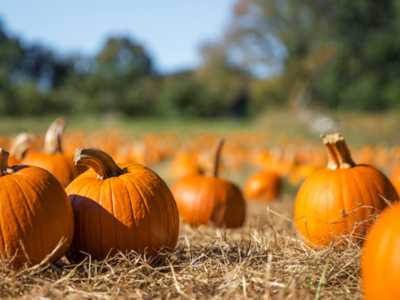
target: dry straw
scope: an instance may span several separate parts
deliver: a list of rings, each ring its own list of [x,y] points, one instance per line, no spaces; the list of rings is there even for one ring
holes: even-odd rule
[[[56,265],[41,264],[16,271],[9,268],[9,259],[3,259],[0,274],[1,286],[0,299],[14,298],[31,299],[244,299],[248,298],[269,299],[362,299],[359,272],[361,251],[358,245],[350,244],[341,248],[329,247],[317,251],[309,248],[302,243],[296,233],[291,217],[293,213],[293,199],[286,198],[268,207],[260,204],[249,204],[247,225],[239,229],[229,230],[218,229],[210,226],[195,229],[182,224],[181,237],[179,245],[174,253],[161,255],[154,260],[142,258],[134,253],[120,254],[101,261],[92,261],[88,255],[85,261],[75,265],[69,263],[64,259]]]

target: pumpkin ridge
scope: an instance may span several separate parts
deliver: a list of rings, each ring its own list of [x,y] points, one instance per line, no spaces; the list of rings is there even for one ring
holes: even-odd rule
[[[78,200],[79,203],[77,203],[76,198],[78,197],[82,198],[84,197],[80,196],[80,193],[84,188],[92,182],[88,181],[81,186],[80,187],[78,191],[68,196],[72,205],[74,213],[74,217],[75,215],[75,206],[81,203],[82,206],[84,204],[83,200]],[[81,240],[81,244],[85,252],[86,247],[85,246],[85,240],[84,235],[87,234],[83,231],[82,230],[80,236]],[[85,212],[81,213],[80,221],[80,225],[79,228],[84,228],[84,213]],[[75,233],[73,238],[75,239],[77,235],[75,235]],[[70,197],[73,196],[72,199]]]
[[[148,182],[146,183],[140,180],[140,176],[136,176],[134,177],[141,185],[139,186],[144,186],[149,187],[150,185],[154,188],[149,189],[152,190],[156,194],[154,195],[158,194],[158,198],[156,199],[165,199],[164,195],[159,194],[158,191],[159,190],[157,186],[152,180],[154,178],[149,178]],[[170,228],[169,227],[169,222],[164,222],[164,220],[158,218],[162,218],[162,214],[160,214],[159,203],[162,202],[164,206],[165,211],[167,211],[167,203],[163,203],[167,201],[154,201],[156,210],[157,211],[156,215],[157,219],[156,217],[157,222],[162,223],[166,223],[167,225],[166,232],[169,232]],[[163,229],[163,226],[159,226],[158,229],[159,231],[157,236],[159,237],[170,236],[168,235],[162,234],[161,230]],[[135,185],[140,194],[142,198],[143,203],[144,202],[143,191],[137,186],[139,185]],[[150,173],[153,174],[157,175],[154,179],[160,180],[160,177],[153,171]],[[150,210],[148,206],[146,205],[149,214],[150,216]],[[146,170],[149,168],[145,167]]]
[[[143,195],[139,189],[134,181],[128,176],[124,177],[131,182],[134,187],[137,191],[143,204],[146,209],[146,210],[148,217],[147,216],[148,224],[148,228],[151,228],[150,225],[152,219],[150,211],[148,206],[145,200],[144,199]],[[149,245],[151,240],[150,231],[148,235],[148,240],[146,244]],[[137,177],[133,177],[137,180],[139,178]]]
[[[29,209],[29,216],[30,214],[29,220],[32,225],[32,222],[33,224],[32,219],[34,219],[33,215],[34,215],[32,210],[30,206],[24,191],[22,189],[16,178],[16,176],[13,176],[13,180],[9,180],[12,182],[15,182],[22,194],[25,201],[26,205]],[[42,237],[40,237],[37,239],[41,241],[40,242],[36,244],[40,244],[41,251],[39,252],[44,252],[43,246],[43,242]],[[34,189],[30,184],[28,181],[26,183],[33,189]],[[64,230],[63,230],[64,232],[66,231]],[[62,221],[61,223],[63,223]],[[63,225],[64,227],[64,224]]]
[[[99,189],[98,187],[99,193],[99,197],[96,199],[99,199],[99,205],[101,205],[102,196],[101,198],[102,192],[102,187],[105,181],[103,180],[101,181],[96,181],[92,184],[98,186],[99,184]],[[102,234],[100,234],[99,243],[99,250],[102,255],[103,253],[103,239],[104,239]],[[102,231],[101,224],[102,224],[101,219],[101,214],[100,210],[98,210],[97,217],[98,217],[100,232]]]
[[[216,205],[215,194],[212,194],[213,197],[204,197],[203,195],[207,193],[208,189],[208,185],[212,184],[214,182],[212,179],[206,178],[205,179],[201,186],[199,185],[198,189],[200,190],[198,198],[202,200],[203,201],[198,201],[197,204],[196,217],[198,217],[198,212],[201,211],[201,207],[205,205],[208,207],[210,202],[211,202],[212,206],[208,211],[207,209],[207,215],[208,213],[207,219],[211,220],[212,216],[212,212],[214,211]],[[192,201],[196,201],[194,197],[192,197]],[[207,200],[207,204],[203,203]],[[194,192],[193,195],[195,194]]]
[[[217,203],[216,204],[214,200],[214,205],[213,212],[211,216],[211,220],[217,224],[224,224],[224,215],[225,215],[228,197],[225,197],[225,201],[224,203],[220,202]],[[215,181],[213,183],[215,191],[216,189],[220,195],[227,195],[228,191],[225,184],[221,184],[217,190],[215,187],[217,185]]]
[[[30,172],[30,167],[27,168],[25,168],[18,170],[20,171],[26,169],[25,171],[19,172],[18,171],[18,175],[14,177],[15,182],[17,179],[15,178],[20,178],[25,184],[29,185],[32,189],[33,190],[37,192],[37,188],[39,185],[42,189],[47,187],[40,181],[35,178],[37,177],[31,177],[25,172]],[[42,171],[47,173],[57,181],[57,183],[61,185],[57,179],[56,180],[55,176],[48,171],[44,169],[41,169]],[[66,227],[66,223],[62,222],[59,222],[63,224],[63,231],[64,233],[68,231]],[[73,240],[70,240],[66,242],[70,244],[71,244]],[[27,179],[30,178],[29,180]]]
[[[112,215],[114,216],[113,221],[114,219],[114,227],[115,245],[118,245],[118,238],[117,225],[117,221],[119,221],[116,216],[115,213],[115,207],[114,194],[112,186],[112,181],[111,179],[109,180],[110,188],[111,201],[112,207]],[[118,251],[118,249],[114,249],[117,251]]]
[[[99,199],[100,202],[101,198],[96,198],[95,192],[94,194],[92,190],[96,191],[95,187],[99,182],[100,184],[100,196],[101,194],[101,186],[103,183],[103,181],[97,180],[91,180],[89,185],[85,192],[85,197],[91,200],[84,200],[87,201],[92,201],[96,203],[98,202],[92,199]],[[99,243],[99,247],[98,251],[102,254],[102,239],[101,241],[102,235],[100,234],[102,230],[101,226],[98,226],[96,236],[97,236],[101,237],[97,239],[92,243]],[[97,215],[96,215],[99,222],[101,224],[100,220],[101,220],[100,210],[97,210]],[[93,221],[90,227],[95,228],[95,225]],[[84,218],[87,223],[88,219],[89,218]],[[85,246],[85,252],[87,248]],[[90,241],[90,237],[88,240]],[[92,232],[92,230],[89,231]]]
[[[163,203],[164,207],[164,211],[167,211],[167,204],[163,202],[166,202],[164,201],[157,201],[155,206],[157,211],[156,215],[158,220],[158,218],[163,215],[159,213],[159,206],[158,208],[159,203]],[[149,180],[148,182],[149,186],[151,184],[153,187],[155,192],[158,190],[156,185],[151,181],[153,180]],[[147,186],[147,184],[143,183],[140,179],[140,177],[135,177],[142,185],[143,186]],[[161,232],[162,227],[160,225],[159,228],[159,232],[158,237],[163,236],[167,236],[163,234],[160,234]],[[169,222],[167,222],[167,226],[166,231],[169,232]],[[163,195],[158,195],[161,197],[163,197]],[[153,173],[155,173],[154,171]],[[144,199],[143,197],[142,199]],[[161,211],[163,211],[162,209]]]
[[[352,220],[347,217],[342,213],[345,212],[346,214],[350,212],[347,208],[346,198],[345,193],[349,194],[348,193],[348,187],[350,184],[349,179],[344,176],[354,179],[354,175],[352,171],[347,172],[348,169],[341,169],[340,180],[341,180],[341,184],[340,186],[342,194],[341,196],[342,212],[339,218],[342,219],[341,222],[342,225],[344,220],[345,221],[346,227],[346,229],[340,233],[338,237],[343,233],[344,235],[348,233],[352,237],[355,232],[356,227],[354,223],[355,222],[351,222]],[[346,186],[346,191],[345,189]],[[354,196],[354,191],[353,194]]]
[[[357,185],[356,174],[354,173],[357,173],[358,177],[361,177],[362,174],[357,166],[352,169],[355,171],[351,172],[350,172],[354,183],[353,187],[355,186],[360,197],[360,201],[362,202],[362,205],[359,209],[357,206],[357,210],[361,210],[362,211],[362,215],[356,220],[362,221],[365,220],[367,216],[366,215],[365,210],[366,210],[365,206],[365,202],[362,191],[359,185],[358,183]],[[377,204],[375,200],[375,197],[369,197],[372,201],[372,206],[375,207],[376,207]],[[364,188],[367,189],[366,185]],[[373,181],[370,183],[374,183]]]
[[[370,202],[369,206],[372,206],[374,209],[373,214],[375,214],[378,212],[380,213],[382,208],[381,201],[379,201],[379,195],[372,195],[370,194],[370,190],[368,187],[368,195],[371,200],[372,204]],[[361,172],[360,168],[354,168],[354,169],[360,177],[365,178],[365,180],[368,180],[369,184],[375,184],[374,179],[373,181],[370,177],[366,177],[364,173],[362,172]],[[365,212],[367,209],[368,208],[364,208],[364,214],[363,213],[364,219],[368,216],[367,215]],[[363,208],[365,205],[365,201],[362,200],[362,202]],[[367,165],[365,165],[361,167],[370,167]],[[378,194],[379,192],[376,188],[375,190],[377,193]],[[379,212],[377,209],[379,206]],[[358,185],[357,188],[359,188]],[[363,194],[362,192],[361,195]]]
[[[321,213],[327,215],[327,219],[331,221],[330,215],[330,207],[331,199],[329,194],[329,199],[325,199],[325,200],[328,204],[329,209],[324,211],[320,211],[321,203],[322,202],[324,201],[324,197],[321,196],[327,196],[326,194],[324,195],[324,190],[320,189],[316,195],[315,198],[319,200],[316,204],[318,214],[318,218],[314,215],[315,218],[320,222],[324,223],[324,226],[329,225],[332,227],[331,222],[332,221],[327,222],[325,218],[321,218]],[[314,230],[318,234],[312,233],[313,238],[314,237],[315,237],[320,240],[325,240],[324,233],[323,235],[324,229],[320,226],[316,226]],[[329,170],[324,170],[323,174],[324,175],[319,178],[319,181],[323,182],[329,175],[329,171],[333,171],[331,169]],[[309,187],[308,185],[309,191],[311,190],[313,185],[310,185]],[[329,183],[328,187],[329,189],[330,185]],[[316,180],[313,177],[314,181]]]
[[[132,226],[134,233],[134,237],[135,245],[138,245],[137,238],[137,233],[136,229],[137,225],[136,221],[135,216],[133,205],[133,199],[131,195],[130,191],[126,185],[126,183],[123,179],[124,177],[122,176],[117,177],[121,180],[121,182],[126,189],[128,194],[132,216],[133,224],[135,226]]]

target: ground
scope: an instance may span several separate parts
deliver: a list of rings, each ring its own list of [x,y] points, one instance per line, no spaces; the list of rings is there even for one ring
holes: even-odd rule
[[[38,265],[17,271],[8,269],[4,262],[0,274],[0,298],[49,299],[227,299],[261,298],[272,299],[362,299],[362,288],[360,278],[360,266],[361,248],[355,244],[338,248],[329,247],[316,250],[307,247],[296,232],[293,221],[293,209],[297,187],[291,187],[286,182],[283,196],[269,204],[247,203],[247,216],[243,227],[235,229],[216,228],[212,226],[203,226],[197,229],[181,223],[180,238],[176,250],[171,254],[165,254],[158,264],[134,254],[121,254],[103,261],[93,261],[89,259],[78,265],[70,264],[64,259],[50,267]],[[68,116],[67,135],[73,136],[77,129],[89,135],[104,131],[120,132],[125,139],[135,141],[149,134],[167,132],[178,133],[183,142],[201,133],[212,133],[232,139],[239,134],[262,132],[269,139],[261,142],[273,147],[275,142],[283,138],[291,140],[300,137],[312,145],[320,144],[318,129],[324,129],[328,132],[339,131],[344,135],[350,146],[359,147],[366,144],[394,147],[400,139],[399,120],[394,112],[374,115],[341,113],[320,114],[286,110],[268,111],[255,120],[162,120],[155,118],[131,118],[116,116]],[[0,135],[5,136],[28,130],[43,134],[49,124],[56,116],[39,117],[3,117],[0,126]],[[220,176],[230,179],[242,187],[244,182],[257,168],[253,167],[232,172],[224,170]],[[175,181],[169,169],[171,160],[150,166],[170,185]],[[251,149],[259,145],[247,145]]]

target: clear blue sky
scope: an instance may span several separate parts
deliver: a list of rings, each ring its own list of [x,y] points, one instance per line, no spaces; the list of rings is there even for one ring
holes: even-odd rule
[[[183,69],[195,67],[200,63],[199,46],[205,42],[218,40],[223,34],[228,26],[235,0],[115,0],[111,1],[99,0],[70,0],[66,1],[44,0],[0,0],[0,17],[11,35],[18,36],[28,43],[38,42],[47,46],[62,54],[71,52],[91,55],[99,51],[108,36],[113,35],[128,35],[132,37],[144,46],[150,54],[158,70],[167,73]]]

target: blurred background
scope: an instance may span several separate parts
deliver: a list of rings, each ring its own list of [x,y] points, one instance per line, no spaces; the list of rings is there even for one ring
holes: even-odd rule
[[[12,2],[2,3],[0,14],[0,133],[5,134],[30,129],[44,130],[55,116],[64,115],[73,120],[69,126],[84,129],[114,125],[131,131],[130,124],[136,124],[134,129],[165,130],[169,127],[184,130],[191,128],[266,129],[283,130],[288,136],[306,135],[318,137],[317,133],[338,130],[354,135],[354,142],[361,144],[368,140],[372,143],[396,144],[399,137],[397,115],[400,105],[400,0],[359,0],[349,1],[315,0],[208,0],[193,2],[183,0],[165,1],[156,0],[140,1],[70,1],[60,4],[49,0],[37,2],[24,0],[17,3]]]

